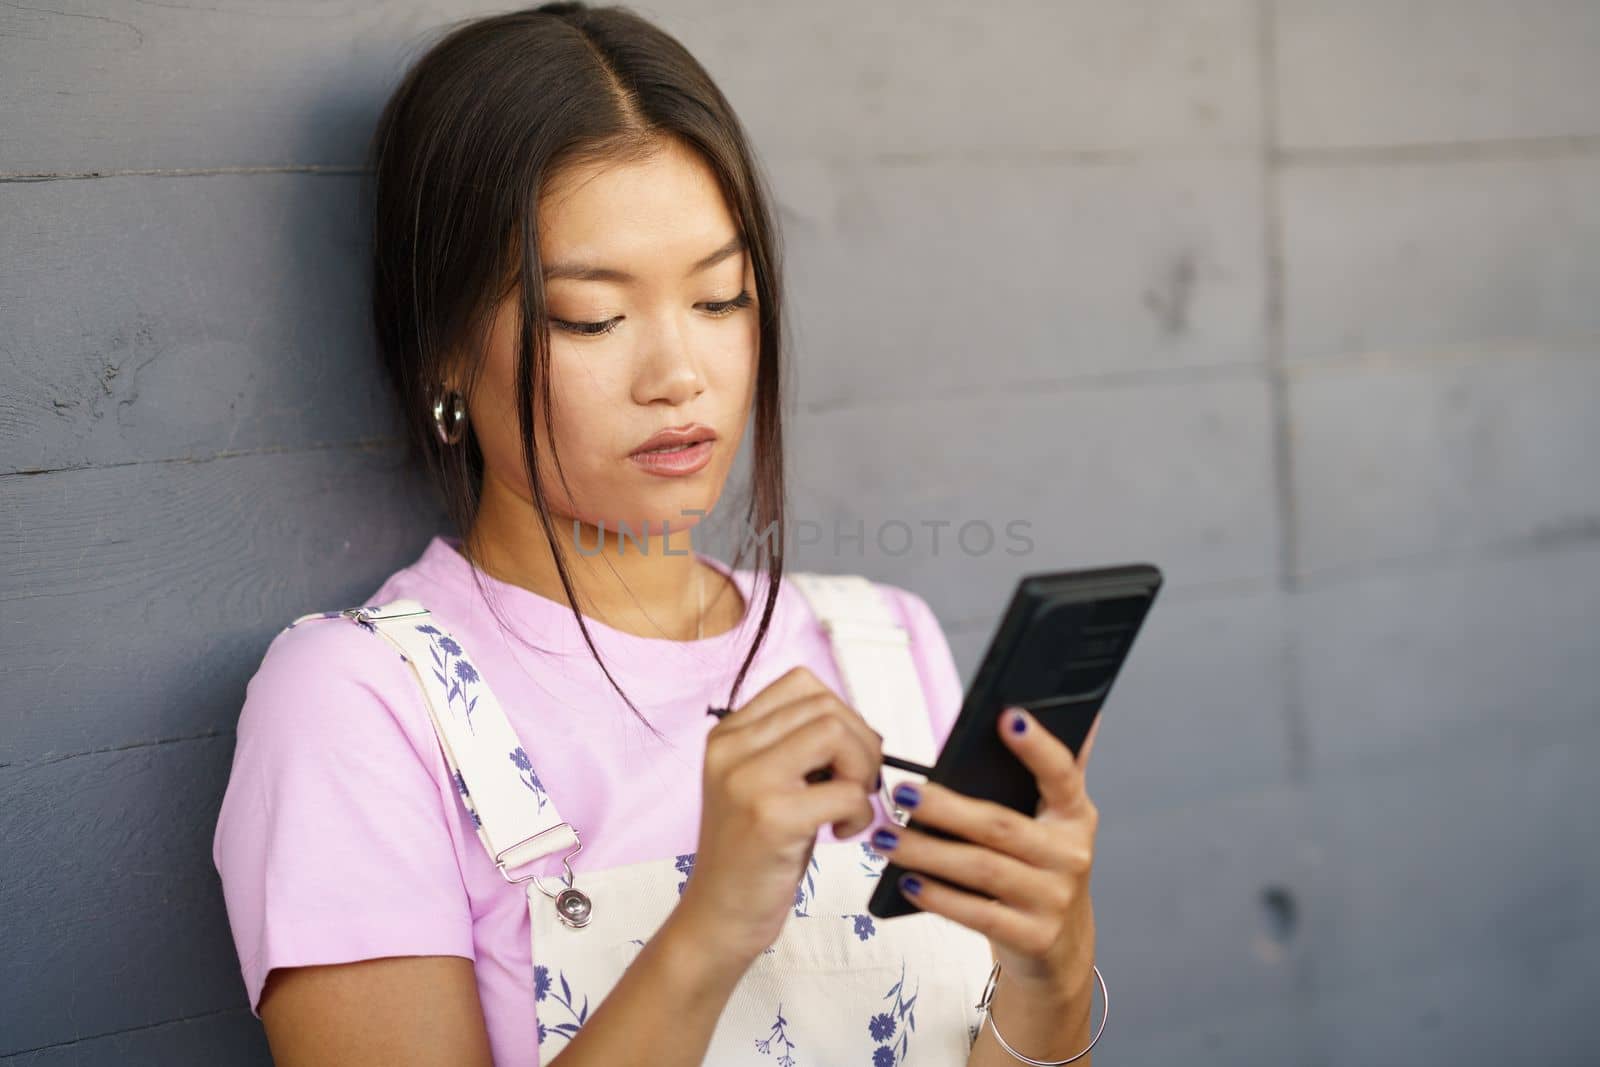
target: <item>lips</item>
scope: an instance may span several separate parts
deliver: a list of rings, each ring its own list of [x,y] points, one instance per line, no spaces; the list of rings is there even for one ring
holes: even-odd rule
[[[714,430],[701,424],[695,423],[680,427],[670,428],[659,431],[636,447],[629,455],[637,455],[648,451],[692,445],[700,442],[717,440],[717,435]]]

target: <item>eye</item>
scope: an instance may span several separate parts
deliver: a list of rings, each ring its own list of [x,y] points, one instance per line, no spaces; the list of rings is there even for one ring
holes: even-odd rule
[[[580,336],[592,337],[610,333],[616,329],[623,317],[619,316],[612,319],[599,322],[570,322],[554,318],[550,319],[551,324],[567,332]],[[701,305],[714,317],[726,317],[753,304],[753,298],[749,290],[743,290],[734,298],[727,301],[705,303]]]
[[[581,323],[569,322],[554,318],[550,319],[551,324],[562,330],[581,336],[596,336],[612,332],[622,318],[618,317],[601,322],[585,322]]]
[[[751,293],[747,290],[742,290],[736,297],[728,301],[706,304],[705,307],[714,315],[720,317],[730,315],[735,311],[749,306],[754,302]]]

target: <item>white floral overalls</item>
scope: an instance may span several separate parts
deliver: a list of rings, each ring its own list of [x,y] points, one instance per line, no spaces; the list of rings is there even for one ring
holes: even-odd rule
[[[783,1067],[888,1067],[899,1063],[943,1067],[965,1064],[982,1018],[976,1006],[993,963],[986,937],[930,911],[878,920],[865,907],[886,858],[858,840],[818,842],[779,937],[742,976],[716,1025],[704,1063],[715,1066],[771,1063]],[[429,714],[461,798],[492,861],[510,883],[523,884],[530,910],[539,1064],[548,1064],[580,1028],[678,902],[694,865],[694,853],[575,874],[569,861],[580,849],[579,829],[562,820],[535,773],[534,760],[559,759],[559,752],[526,751],[468,654],[418,600],[401,598],[386,604],[306,615],[295,621],[342,616],[387,639],[411,666],[425,692]],[[883,736],[883,751],[929,765],[936,757],[921,687],[906,634],[869,581],[857,575],[788,574],[824,626],[851,705]],[[918,775],[885,766],[880,803],[902,826],[908,817],[890,799],[894,785]],[[531,862],[560,853],[561,876],[527,873]]]

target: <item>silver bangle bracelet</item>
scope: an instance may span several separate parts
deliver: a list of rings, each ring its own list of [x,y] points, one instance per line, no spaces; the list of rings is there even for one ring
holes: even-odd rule
[[[1097,965],[1093,965],[1093,973],[1099,984],[1103,1005],[1102,1018],[1088,1045],[1080,1052],[1066,1059],[1051,1061],[1033,1059],[1018,1052],[1009,1045],[1000,1033],[989,1011],[989,1007],[997,982],[1001,964],[996,960],[981,998],[976,1006],[987,1020],[990,1028],[1001,1047],[1014,1058],[1035,1067],[1060,1067],[1080,1059],[1088,1054],[1104,1031],[1109,1012],[1109,999],[1105,982]]]

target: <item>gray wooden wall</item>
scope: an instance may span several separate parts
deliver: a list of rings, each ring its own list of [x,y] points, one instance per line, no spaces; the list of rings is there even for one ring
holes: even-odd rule
[[[1104,814],[1096,881],[1100,958],[1117,1004],[1099,1057],[1110,1063],[1594,1063],[1600,1056],[1591,1010],[1600,977],[1600,850],[1593,831],[1600,700],[1600,420],[1600,4],[1583,0],[1356,2],[1124,0],[976,4],[662,2],[644,6],[704,59],[748,122],[775,183],[790,250],[798,393],[792,433],[797,512],[826,531],[798,565],[868,573],[926,595],[969,673],[1018,570],[1152,559],[1169,583],[1108,710],[1089,781]],[[297,613],[351,603],[413,555],[438,524],[427,490],[405,475],[363,322],[359,159],[379,103],[423,33],[488,6],[409,2],[226,2],[212,6],[62,0],[0,6],[0,693],[0,1061],[22,1065],[267,1063],[258,1025],[247,1011],[208,850],[244,684],[274,632]],[[1031,554],[962,552],[957,527],[1029,522]],[[897,520],[917,533],[909,552],[878,549],[874,534]],[[866,547],[833,553],[831,531],[861,521]]]

